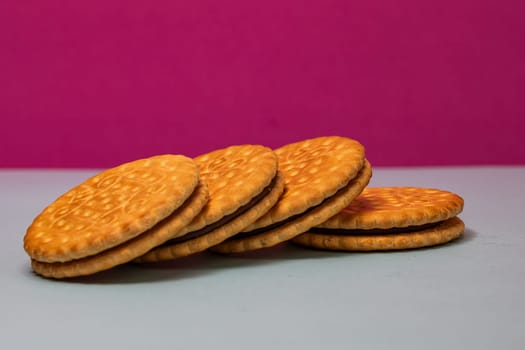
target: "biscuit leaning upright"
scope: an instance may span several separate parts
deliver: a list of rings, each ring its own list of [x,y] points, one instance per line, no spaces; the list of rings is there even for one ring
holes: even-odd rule
[[[184,229],[184,233],[179,237],[171,240],[149,252],[135,261],[137,262],[154,262],[174,259],[196,253],[218,244],[239,232],[266,213],[277,201],[284,189],[284,180],[278,171],[277,157],[271,149],[258,145],[238,145],[214,151],[197,157],[195,161],[199,168],[202,181],[209,187],[210,196],[209,201],[198,216]]]
[[[208,191],[204,184],[200,184],[198,168],[192,159],[176,155],[162,155],[126,163],[96,175],[62,195],[40,213],[29,227],[24,238],[24,248],[31,258],[33,270],[43,276],[57,278],[71,277],[92,274],[132,260],[153,248],[178,235],[181,231],[201,210],[208,198]]]
[[[463,199],[455,193],[437,189],[410,187],[387,187],[383,188],[368,188],[346,208],[330,219],[298,237],[294,238],[293,242],[304,246],[322,249],[350,251],[373,251],[406,249],[426,247],[446,243],[461,236],[464,230],[464,223],[456,216],[462,211],[464,203]]]
[[[363,189],[367,185],[371,175],[371,165],[366,161],[364,147],[358,142],[348,138],[333,136],[326,136],[302,141],[286,145],[275,150],[278,157],[280,171],[283,175],[285,183],[285,191],[275,206],[257,221],[243,230],[243,232],[212,248],[213,251],[224,253],[236,253],[270,247],[290,239],[325,221],[348,205]]]

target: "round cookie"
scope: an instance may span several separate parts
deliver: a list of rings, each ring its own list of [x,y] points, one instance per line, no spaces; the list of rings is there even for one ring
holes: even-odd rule
[[[352,203],[337,215],[317,226],[321,228],[350,229],[383,229],[419,225],[446,220],[457,215],[462,211],[464,202],[460,196],[451,192],[437,189],[410,187],[368,187]]]
[[[124,263],[129,262],[168,240],[179,235],[188,224],[200,211],[208,200],[208,190],[204,184],[200,184],[188,200],[179,208],[173,213],[150,229],[138,236],[126,242],[98,254],[79,259],[63,262],[59,262],[49,263],[32,260],[32,267],[35,272],[43,276],[57,279],[88,275],[103,271]]]
[[[142,234],[170,215],[177,209],[182,207],[195,190],[199,182],[198,168],[192,159],[176,155],[162,155],[130,162],[104,171],[70,190],[58,198],[38,215],[29,227],[24,238],[24,248],[33,261],[50,264],[68,262],[94,256],[130,241]],[[208,192],[205,188],[199,191],[201,200],[205,202]],[[173,237],[177,232],[171,231],[165,240]]]
[[[303,213],[310,208],[320,204],[339,190],[347,185],[349,181],[355,178],[364,165],[365,159],[364,147],[357,141],[347,138],[335,136],[327,136],[301,141],[283,146],[275,150],[278,157],[279,169],[285,178],[285,191],[279,202],[262,217],[244,230],[249,232],[262,227],[267,227],[276,223],[281,222],[295,215]]]
[[[388,250],[416,248],[445,243],[460,236],[464,230],[464,223],[456,216],[463,210],[464,200],[456,194],[444,190],[412,187],[389,187],[387,188],[367,188],[350,205],[327,221],[313,228],[308,232],[294,238],[293,242],[306,246],[323,249],[338,250]]]
[[[369,234],[325,234],[308,232],[294,238],[293,243],[312,248],[345,251],[384,251],[410,249],[427,247],[446,243],[460,237],[464,231],[465,226],[462,220],[457,217],[453,217],[434,226],[417,231],[401,233],[401,232],[381,234],[377,232]]]
[[[263,215],[276,203],[284,188],[284,180],[277,170],[277,157],[271,149],[257,145],[238,145],[214,151],[194,159],[200,170],[201,180],[207,184],[210,192],[210,199],[199,215],[184,230],[184,234],[177,238],[169,241],[134,261],[138,262],[154,262],[173,259],[197,253],[215,245],[238,233]]]
[[[354,198],[359,194],[369,181],[371,174],[370,166],[364,157],[364,148],[358,141],[342,137],[332,136],[306,140],[284,146],[275,150],[279,161],[279,170],[283,175],[285,183],[285,191],[275,206],[256,222],[246,228],[239,234],[212,248],[213,251],[224,253],[235,253],[269,247],[290,239],[327,219],[341,210]]]

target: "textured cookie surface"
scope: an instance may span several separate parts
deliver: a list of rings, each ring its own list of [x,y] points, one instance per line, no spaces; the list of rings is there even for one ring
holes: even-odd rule
[[[278,200],[284,188],[284,181],[278,173],[273,189],[264,198],[251,207],[241,215],[211,231],[203,235],[193,239],[179,243],[164,245],[157,247],[135,261],[140,263],[149,262],[155,262],[175,259],[197,253],[203,251],[220,243],[239,232],[249,224],[265,214]]]
[[[456,194],[444,190],[413,187],[396,187],[370,188],[364,190],[351,204],[329,220],[317,226],[321,228],[342,229],[382,229],[426,224],[445,220],[455,216],[463,210],[463,199]]]
[[[214,151],[195,158],[202,179],[207,185],[210,193],[209,200],[199,215],[184,230],[184,234],[192,234],[221,221],[220,225],[204,234],[182,242],[177,241],[169,242],[152,250],[135,261],[140,262],[153,262],[173,259],[199,252],[219,243],[237,233],[257,219],[273,206],[283,191],[284,181],[281,175],[277,177],[277,157],[271,149],[257,145],[238,145]],[[266,189],[273,183],[270,195],[263,198],[246,211],[229,221],[221,222],[226,217],[230,215],[234,216],[254,199],[261,195],[266,195]]]
[[[221,253],[237,253],[270,247],[291,239],[298,235],[323,222],[339,212],[358,196],[368,183],[372,174],[372,170],[370,165],[366,159],[364,165],[355,178],[346,186],[336,192],[336,194],[326,199],[320,204],[301,214],[284,221],[281,225],[255,234],[244,237],[234,237],[212,248],[212,250]]]
[[[150,229],[136,237],[122,244],[98,254],[79,259],[66,262],[59,262],[49,263],[32,260],[32,267],[35,272],[43,276],[53,278],[67,278],[88,275],[103,271],[124,263],[129,262],[168,240],[179,235],[184,227],[198,214],[207,201],[208,193],[206,186],[201,183],[185,203],[166,218],[158,223]]]
[[[368,235],[367,234],[351,235],[316,233],[308,232],[294,238],[292,242],[308,247],[320,249],[347,251],[384,251],[419,248],[443,244],[453,240],[459,237],[463,234],[465,226],[461,219],[454,217],[440,223],[435,226],[418,231],[412,232],[388,234],[389,233]]]
[[[86,257],[107,250],[135,237],[152,227],[182,205],[193,192],[198,183],[198,170],[194,161],[188,157],[173,155],[162,155],[130,162],[105,171],[89,179],[61,196],[39,214],[28,229],[24,239],[24,248],[33,260],[44,262],[62,262]]]
[[[285,192],[276,205],[266,214],[245,230],[248,231],[267,226],[301,213],[312,207],[321,203],[324,199],[333,195],[340,189],[346,186],[350,180],[356,177],[364,163],[364,147],[357,141],[343,137],[327,136],[302,141],[286,145],[275,150],[279,163],[279,169],[282,173],[285,181]]]
[[[200,177],[207,186],[209,191],[209,200],[203,210],[187,228],[187,232],[198,230],[219,220],[225,216],[233,213],[239,208],[248,203],[272,182],[277,172],[277,157],[271,149],[258,145],[240,145],[218,150],[200,156],[194,159],[200,171]]]

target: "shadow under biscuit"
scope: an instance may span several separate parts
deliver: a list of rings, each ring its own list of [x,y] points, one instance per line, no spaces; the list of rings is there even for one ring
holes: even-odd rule
[[[169,261],[153,263],[133,263],[121,265],[109,270],[86,276],[57,281],[62,283],[97,285],[142,284],[140,283],[171,282],[204,277],[227,269],[252,268],[259,266],[282,263],[293,260],[330,259],[347,259],[351,257],[357,257],[363,254],[387,254],[392,255],[423,251],[443,249],[452,246],[461,245],[475,239],[480,234],[473,230],[466,228],[462,236],[450,242],[441,245],[412,249],[401,250],[360,252],[332,251],[310,248],[306,248],[286,242],[270,248],[242,253],[220,254],[209,251]],[[31,268],[26,270],[27,274],[32,274]],[[50,282],[56,281],[50,278]]]
[[[221,253],[216,253],[216,255],[221,256],[225,259],[229,260],[238,261],[239,264],[247,262],[249,263],[260,262],[276,262],[288,260],[315,259],[322,259],[333,258],[339,255],[349,255],[345,252],[330,251],[313,249],[307,249],[288,242],[284,242],[276,246],[268,248],[240,253],[231,253],[227,254]]]
[[[464,233],[457,239],[450,242],[449,241],[450,245],[462,244],[473,240],[480,234],[477,232],[467,227],[466,226]]]
[[[151,264],[143,265],[130,263],[117,266],[109,270],[101,271],[97,273],[89,275],[69,278],[60,280],[51,278],[43,281],[54,283],[65,283],[95,285],[107,285],[134,284],[163,282],[181,280],[197,277],[214,272],[214,268],[205,268],[210,264],[206,264],[206,258],[203,259],[200,255],[197,255],[186,258],[181,258],[180,261],[174,261],[170,264],[166,263],[162,264],[164,266],[155,266],[160,264]],[[30,269],[25,269],[28,275],[32,275],[35,273]]]
[[[331,252],[303,249],[290,244],[282,244],[271,248],[258,251],[226,255],[213,253],[208,251],[169,261],[153,263],[131,263],[118,266],[110,270],[104,271],[91,275],[61,280],[60,283],[94,284],[133,284],[150,283],[171,281],[172,282],[201,277],[229,269],[237,269],[242,268],[247,269],[259,266],[282,263],[287,260],[334,258],[348,254],[336,252]]]

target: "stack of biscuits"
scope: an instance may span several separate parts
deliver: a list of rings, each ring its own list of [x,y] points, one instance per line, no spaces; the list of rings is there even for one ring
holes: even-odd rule
[[[408,187],[375,188],[367,187],[372,175],[372,168],[365,156],[365,149],[357,140],[339,136],[328,136],[304,140],[273,149],[260,145],[237,145],[213,151],[192,159],[181,155],[160,155],[133,161],[101,172],[60,196],[37,216],[29,227],[24,238],[24,248],[30,257],[33,270],[41,276],[59,279],[93,274],[128,262],[149,263],[171,260],[208,250],[223,254],[247,252],[270,247],[286,242],[317,249],[352,251],[373,251],[417,248],[445,243],[458,237],[464,232],[464,224],[457,216],[463,209],[463,199],[457,195],[443,190]]]

